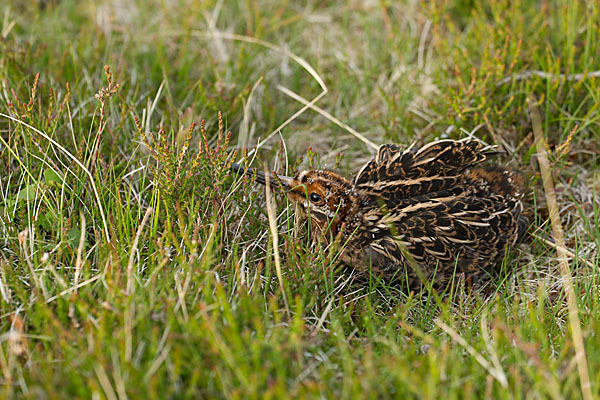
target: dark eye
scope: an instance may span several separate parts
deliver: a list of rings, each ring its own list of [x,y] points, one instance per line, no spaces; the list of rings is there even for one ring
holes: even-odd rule
[[[318,193],[314,192],[313,191],[310,195],[310,200],[315,203],[317,203],[321,202],[321,197]]]

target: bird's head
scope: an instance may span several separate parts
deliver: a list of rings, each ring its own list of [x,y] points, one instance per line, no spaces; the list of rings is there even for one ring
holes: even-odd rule
[[[321,170],[306,170],[299,173],[294,177],[269,174],[269,182],[272,187],[282,187],[291,201],[298,205],[303,215],[310,217],[312,223],[322,232],[330,232],[335,236],[343,225],[352,224],[360,211],[361,198],[353,183],[341,176],[331,171]],[[256,181],[266,185],[266,177],[264,172],[256,169],[247,170],[235,163],[231,168],[236,172],[241,172],[251,176],[256,174]]]

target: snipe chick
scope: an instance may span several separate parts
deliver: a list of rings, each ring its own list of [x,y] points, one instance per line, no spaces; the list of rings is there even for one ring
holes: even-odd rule
[[[270,176],[271,185],[283,187],[290,199],[297,204],[325,240],[339,239],[342,249],[341,260],[361,271],[371,271],[387,280],[405,283],[412,289],[432,280],[435,288],[444,288],[454,276],[464,278],[467,284],[482,286],[487,283],[508,247],[515,245],[524,235],[530,222],[522,214],[522,178],[503,166],[476,166],[496,151],[474,139],[459,140],[443,140],[403,151],[395,144],[387,144],[380,147],[375,158],[365,164],[351,181],[331,171],[319,170],[302,171],[294,177]],[[256,175],[258,182],[265,184],[265,175],[261,170],[245,169],[238,164],[233,164],[234,172]]]

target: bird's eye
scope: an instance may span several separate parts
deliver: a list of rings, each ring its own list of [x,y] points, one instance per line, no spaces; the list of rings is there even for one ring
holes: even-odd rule
[[[321,196],[317,193],[316,192],[312,192],[310,195],[310,199],[313,203],[317,203],[321,202]]]

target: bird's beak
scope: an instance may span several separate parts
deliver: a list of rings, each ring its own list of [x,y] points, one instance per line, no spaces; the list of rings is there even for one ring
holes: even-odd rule
[[[244,166],[238,163],[234,163],[231,167],[232,171],[236,174],[240,175],[244,174],[250,177],[254,176],[256,173],[256,182],[266,185],[267,179],[267,174],[257,168],[251,168],[245,169]],[[275,188],[281,185],[285,191],[289,191],[293,186],[293,178],[281,175],[277,175],[273,173],[268,173],[268,179],[271,187]]]

